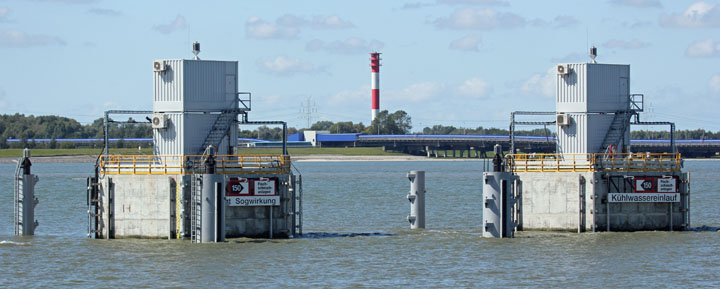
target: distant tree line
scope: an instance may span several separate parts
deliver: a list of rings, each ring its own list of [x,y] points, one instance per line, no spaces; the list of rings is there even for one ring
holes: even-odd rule
[[[42,145],[51,148],[61,147],[66,148],[75,147],[72,143],[56,143],[54,139],[93,138],[103,138],[103,118],[95,119],[91,124],[83,125],[71,118],[56,116],[38,116],[19,114],[11,115],[0,115],[0,148],[17,147],[36,147],[31,139],[51,139],[50,143]],[[376,117],[368,127],[361,122],[355,123],[348,121],[334,122],[325,120],[314,123],[309,129],[297,129],[291,126],[287,130],[288,135],[305,130],[320,130],[335,133],[397,134],[410,134],[412,127],[411,117],[404,111],[400,110],[391,113],[384,109]],[[152,128],[146,120],[135,120],[130,118],[123,122],[111,122],[109,137],[114,138],[152,138]],[[435,125],[422,129],[422,134],[456,134],[508,135],[509,131],[505,129],[480,127],[474,128],[467,128],[439,125]],[[275,127],[261,126],[253,130],[242,130],[242,125],[238,133],[239,137],[278,140],[282,139],[282,127]],[[680,139],[720,139],[720,131],[714,132],[701,129],[676,131],[675,138]],[[669,139],[669,131],[632,130],[631,135],[632,139]],[[517,135],[552,136],[555,134],[546,128],[516,131]],[[19,144],[7,144],[6,139],[22,139]],[[134,145],[121,142],[117,142],[113,146]]]

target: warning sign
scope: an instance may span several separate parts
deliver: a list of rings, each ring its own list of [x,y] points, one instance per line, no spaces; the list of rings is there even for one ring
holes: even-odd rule
[[[259,180],[255,180],[254,183],[254,195],[257,196],[271,196],[276,195],[276,180],[272,179],[261,179]]]
[[[677,191],[677,179],[673,177],[669,177],[671,178],[658,178],[657,181],[657,191],[660,193],[676,193]]]
[[[654,193],[655,191],[655,178],[651,177],[637,177],[634,179],[635,185],[634,184],[635,192],[637,193]]]
[[[228,181],[227,190],[228,196],[235,196],[248,195],[250,194],[250,190],[248,180],[244,178],[239,178],[241,179],[231,179]]]

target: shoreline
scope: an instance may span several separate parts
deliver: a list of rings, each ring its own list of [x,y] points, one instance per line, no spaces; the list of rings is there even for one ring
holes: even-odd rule
[[[400,155],[386,156],[378,155],[352,156],[329,154],[312,154],[310,155],[291,155],[291,160],[295,162],[384,162],[407,161],[482,161],[482,158],[428,158],[424,156]],[[66,156],[39,156],[30,158],[33,163],[94,163],[97,157],[96,155],[68,155]],[[0,163],[15,163],[18,157],[1,157]]]
[[[309,155],[299,155],[291,156],[291,160],[295,162],[385,162],[416,161],[416,162],[425,161],[468,162],[490,160],[481,158],[438,158],[421,156],[401,155],[384,156],[380,155],[352,156],[329,154],[311,154]],[[64,156],[43,156],[31,157],[32,163],[94,163],[97,157],[96,155],[66,155]],[[1,157],[0,163],[14,163],[19,158],[13,157]],[[696,158],[685,158],[684,161],[720,161],[720,159]]]

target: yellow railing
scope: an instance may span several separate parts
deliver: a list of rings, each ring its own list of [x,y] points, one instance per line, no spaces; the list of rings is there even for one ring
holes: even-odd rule
[[[681,169],[682,165],[682,160],[679,153],[634,153],[630,154],[511,154],[507,155],[507,170],[517,172],[572,172],[595,171],[677,171]]]
[[[205,157],[200,155],[102,155],[99,160],[99,166],[101,174],[148,175],[183,174],[203,173],[205,170]],[[217,174],[260,173],[272,174],[273,173],[288,173],[290,170],[290,157],[281,155],[217,155],[215,158]]]

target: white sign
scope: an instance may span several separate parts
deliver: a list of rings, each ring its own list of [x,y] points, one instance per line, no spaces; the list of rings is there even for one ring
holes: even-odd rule
[[[241,196],[239,197],[225,197],[226,202],[228,206],[280,206],[280,196]]]
[[[275,181],[273,180],[258,180],[254,181],[254,195],[259,196],[271,196],[275,195]]]
[[[609,202],[614,202],[618,203],[627,202],[680,202],[680,193],[610,193],[608,197],[609,197]]]
[[[659,178],[657,179],[658,185],[657,191],[660,193],[675,193],[677,192],[676,179],[674,178]]]

